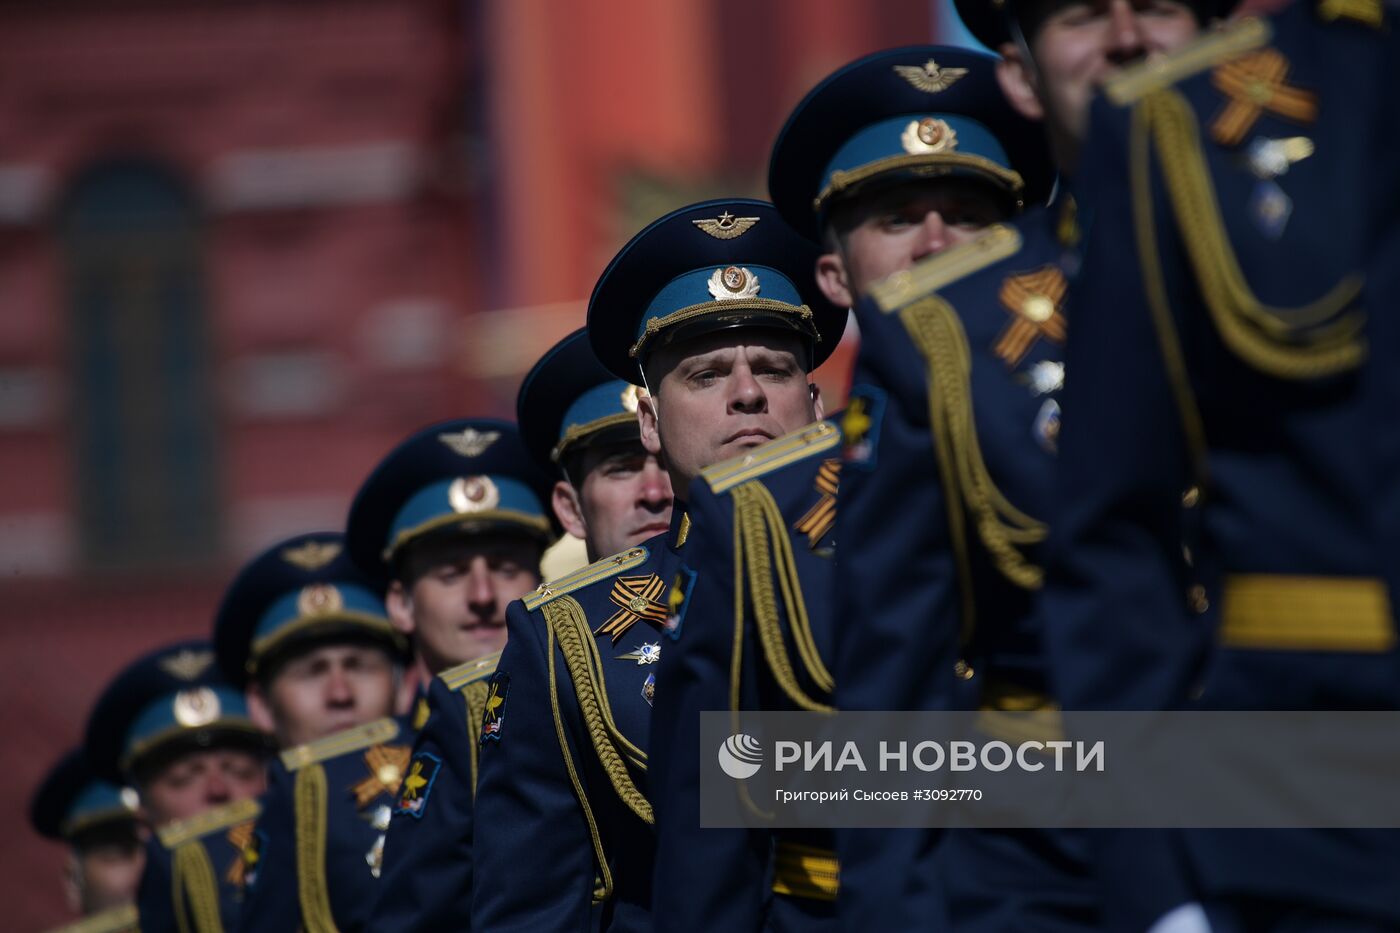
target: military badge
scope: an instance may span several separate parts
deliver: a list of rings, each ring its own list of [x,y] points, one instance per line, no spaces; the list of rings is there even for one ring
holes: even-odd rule
[[[1316,93],[1286,84],[1286,79],[1291,66],[1284,54],[1273,48],[1266,48],[1236,58],[1217,67],[1212,74],[1212,85],[1226,97],[1226,103],[1211,123],[1210,132],[1215,141],[1224,146],[1238,146],[1265,110],[1295,123],[1309,124],[1316,120],[1318,107]]]
[[[504,722],[506,702],[508,695],[511,675],[504,671],[496,671],[491,677],[485,702],[480,740],[481,745],[489,740],[500,741]]]
[[[381,873],[384,847],[386,836],[392,813],[391,808],[387,805],[380,805],[374,812],[370,821],[372,827],[379,833],[365,857],[366,862],[374,878],[379,878]]]
[[[226,839],[236,854],[225,874],[225,881],[235,888],[240,889],[251,883],[250,868],[255,873],[259,853],[255,847],[256,841],[255,822],[249,821],[231,827],[226,834]],[[253,858],[248,857],[251,848]]]
[[[176,654],[160,659],[159,666],[172,676],[185,681],[195,681],[214,661],[214,651],[196,651],[189,649],[184,649]]]
[[[916,89],[931,94],[944,91],[969,73],[969,69],[962,67],[940,67],[934,59],[930,58],[922,66],[910,65],[892,65],[894,71]]]
[[[662,627],[664,632],[674,640],[679,638],[690,594],[693,588],[696,575],[694,571],[682,566],[678,571],[669,589],[665,620]]]
[[[844,445],[842,457],[843,463],[871,469],[875,466],[880,427],[885,408],[886,396],[882,390],[866,385],[859,385],[852,388],[847,407],[841,421],[841,427]]]
[[[725,240],[735,238],[746,232],[759,221],[760,217],[738,217],[725,210],[718,218],[697,219],[692,221],[694,225],[708,235],[717,239]]]
[[[467,514],[495,509],[500,503],[500,492],[494,482],[487,476],[458,477],[451,483],[448,490],[449,502],[454,511],[460,514]]]
[[[644,643],[637,648],[633,650],[617,656],[616,660],[635,660],[638,665],[655,664],[659,659],[661,651],[659,643],[652,642]]]
[[[353,786],[352,791],[355,797],[357,809],[362,809],[381,794],[393,797],[398,791],[411,757],[411,750],[408,746],[396,745],[376,745],[367,750],[363,755],[369,774]]]
[[[1044,337],[1057,344],[1063,344],[1066,334],[1066,322],[1061,310],[1067,290],[1067,281],[1059,267],[1048,265],[1032,272],[1007,277],[999,293],[999,299],[1012,318],[1000,334],[994,347],[994,353],[1010,367],[1016,367],[1040,338]]]
[[[479,432],[469,427],[460,432],[446,433],[441,434],[437,437],[443,444],[464,458],[473,458],[481,456],[486,450],[500,438],[500,432],[495,431]]]
[[[206,686],[189,690],[184,690],[177,693],[172,705],[172,712],[177,724],[187,728],[197,728],[210,724],[219,718],[221,711],[220,701],[214,691]]]
[[[421,819],[434,783],[441,766],[441,758],[428,752],[418,752],[413,758],[407,774],[402,783],[397,805],[394,810],[394,814],[404,814]]]
[[[653,705],[655,690],[655,674],[650,672],[644,681],[641,693],[649,707]]]
[[[431,708],[425,697],[419,697],[414,707],[412,726],[415,731],[421,731],[427,723],[431,714]]]
[[[341,553],[342,545],[335,542],[321,542],[309,540],[296,547],[284,549],[280,554],[286,562],[308,572],[315,572],[333,561]]]
[[[834,526],[836,515],[836,497],[842,460],[837,458],[823,460],[813,485],[820,498],[794,525],[795,532],[808,536],[809,548],[815,550]]]
[[[1033,433],[1038,443],[1048,452],[1054,454],[1057,449],[1057,443],[1061,422],[1060,406],[1056,400],[1052,398],[1046,400],[1038,413],[1033,426]]]
[[[1026,381],[1034,395],[1038,396],[1050,394],[1060,391],[1063,387],[1064,381],[1064,363],[1050,360],[1041,360],[1033,365],[1025,376]]]
[[[609,599],[619,609],[595,631],[595,635],[610,635],[613,645],[637,622],[645,620],[660,626],[666,620],[667,607],[660,600],[666,585],[656,574],[616,578]]]

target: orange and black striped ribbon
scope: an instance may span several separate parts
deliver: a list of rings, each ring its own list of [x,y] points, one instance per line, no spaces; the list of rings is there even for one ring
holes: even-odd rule
[[[610,595],[611,601],[621,608],[595,631],[595,635],[610,634],[613,644],[637,622],[645,619],[659,626],[664,625],[667,617],[667,606],[659,600],[667,586],[655,573],[645,576],[620,577],[616,580]]]
[[[842,460],[838,458],[824,460],[819,469],[814,485],[821,498],[794,526],[795,532],[808,535],[809,547],[814,548],[823,540],[833,527],[836,516],[836,497]]]
[[[1316,94],[1284,83],[1290,67],[1285,55],[1275,49],[1269,48],[1240,57],[1216,68],[1212,76],[1213,87],[1230,98],[1211,124],[1211,135],[1220,145],[1235,146],[1242,141],[1264,110],[1301,124],[1311,123],[1316,119],[1318,107]]]
[[[226,837],[227,841],[234,849],[237,855],[229,867],[225,875],[225,881],[235,888],[242,888],[247,871],[250,866],[246,856],[246,851],[252,842],[255,826],[254,820],[236,825],[227,831]]]
[[[1004,282],[999,294],[1000,302],[1012,315],[1012,319],[1003,330],[994,347],[994,352],[1011,367],[1017,366],[1042,335],[1056,343],[1063,343],[1066,335],[1066,322],[1061,310],[1067,287],[1065,277],[1058,267],[1046,266],[1039,270],[1021,275],[1009,276]],[[1027,316],[1025,310],[1028,302],[1036,298],[1048,299],[1054,309],[1049,318],[1043,321],[1036,321]]]

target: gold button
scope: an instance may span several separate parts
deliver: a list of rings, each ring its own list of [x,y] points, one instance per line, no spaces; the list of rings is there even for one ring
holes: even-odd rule
[[[1035,323],[1043,323],[1051,319],[1055,312],[1054,303],[1047,297],[1043,295],[1032,295],[1025,300],[1022,306],[1023,314],[1031,321]]]
[[[1198,614],[1206,612],[1209,608],[1210,604],[1204,586],[1198,584],[1192,586],[1188,591],[1188,605],[1191,610]]]
[[[1198,505],[1200,498],[1200,488],[1194,485],[1187,488],[1182,495],[1182,505],[1186,508],[1193,508]]]
[[[970,667],[965,660],[959,659],[954,666],[954,673],[957,678],[963,680],[970,680],[974,675],[974,670]]]

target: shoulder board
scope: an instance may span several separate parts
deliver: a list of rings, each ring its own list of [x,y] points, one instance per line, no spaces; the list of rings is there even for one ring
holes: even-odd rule
[[[596,562],[541,586],[522,600],[527,610],[532,611],[555,598],[568,594],[600,580],[606,579],[637,566],[647,559],[649,552],[646,547],[638,546]]]
[[[256,799],[245,798],[185,819],[174,821],[157,829],[157,835],[162,845],[168,849],[173,849],[184,843],[256,818],[262,809]]]
[[[135,905],[124,905],[99,912],[70,924],[51,930],[50,933],[124,933],[124,931],[136,931],[138,927],[138,911]]]
[[[913,268],[896,273],[870,288],[870,294],[884,313],[897,311],[914,300],[923,297],[1019,251],[1022,244],[1021,233],[1012,225],[996,224],[987,228],[976,239],[944,251],[917,264]]]
[[[841,441],[840,431],[828,421],[822,421],[760,445],[748,453],[703,469],[701,475],[714,493],[723,493],[739,484],[815,454],[825,452],[839,445]]]
[[[497,651],[442,671],[438,676],[450,690],[455,691],[472,682],[488,677],[494,672],[502,652]]]
[[[1272,27],[1266,19],[1252,15],[1202,33],[1199,37],[1168,55],[1154,59],[1150,58],[1123,68],[1105,82],[1104,91],[1109,100],[1119,106],[1129,105],[1149,93],[1184,79],[1268,43],[1272,36]]]
[[[285,768],[293,772],[307,766],[391,740],[399,734],[399,725],[394,719],[386,717],[341,731],[314,741],[282,751],[280,758]]]

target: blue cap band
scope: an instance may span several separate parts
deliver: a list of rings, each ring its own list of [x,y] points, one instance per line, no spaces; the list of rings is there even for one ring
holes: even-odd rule
[[[513,478],[496,474],[458,477],[433,483],[413,494],[394,517],[385,546],[386,559],[413,538],[455,522],[486,521],[516,524],[539,533],[547,533],[549,526],[540,501],[530,486]]]

